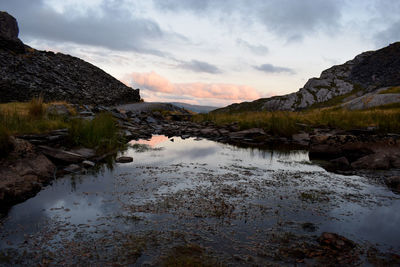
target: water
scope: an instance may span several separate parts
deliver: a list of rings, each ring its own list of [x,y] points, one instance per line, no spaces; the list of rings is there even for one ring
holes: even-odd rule
[[[288,238],[298,241],[311,240],[325,231],[338,233],[364,246],[374,246],[383,251],[400,252],[400,212],[400,196],[388,190],[382,182],[358,176],[346,176],[330,173],[309,161],[307,151],[294,151],[288,152],[239,148],[206,140],[184,139],[176,137],[171,140],[164,136],[154,136],[150,141],[131,142],[132,147],[122,154],[134,157],[133,163],[113,165],[91,173],[67,176],[56,180],[33,198],[13,207],[1,221],[0,248],[0,262],[9,263],[31,264],[39,262],[58,264],[95,263],[110,264],[114,262],[139,265],[145,263],[157,265],[173,247],[188,244],[198,244],[211,255],[229,263],[233,257],[251,257],[256,263],[274,261],[273,252]],[[307,229],[306,224],[314,226]]]

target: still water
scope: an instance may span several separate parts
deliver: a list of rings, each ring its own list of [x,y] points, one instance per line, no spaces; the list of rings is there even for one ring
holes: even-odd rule
[[[229,261],[231,257],[250,256],[257,262],[262,254],[267,260],[271,251],[280,246],[278,237],[290,235],[302,240],[314,237],[325,231],[338,233],[364,246],[373,246],[383,251],[400,252],[400,196],[387,189],[380,179],[371,179],[358,176],[346,176],[330,173],[309,161],[307,151],[277,151],[240,148],[207,140],[172,138],[153,136],[151,140],[132,141],[130,149],[120,154],[133,157],[133,163],[102,166],[99,170],[67,176],[56,180],[31,199],[13,207],[0,221],[0,261],[7,265],[44,263],[53,264],[101,263],[106,265],[114,262],[136,265],[158,265],[159,261],[171,248],[184,244],[199,244],[215,257]]]

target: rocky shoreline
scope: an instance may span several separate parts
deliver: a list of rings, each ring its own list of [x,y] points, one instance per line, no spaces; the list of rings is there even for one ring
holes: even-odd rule
[[[171,107],[170,111],[180,112],[168,112],[134,109],[129,111],[129,105],[125,106],[125,110],[113,107],[91,106],[85,105],[79,109],[79,116],[88,119],[92,119],[96,112],[107,111],[111,113],[116,120],[126,140],[148,139],[153,135],[165,135],[171,138],[175,136],[183,138],[204,138],[218,142],[239,146],[261,148],[300,149],[309,150],[310,160],[324,160],[322,166],[330,171],[348,174],[354,174],[363,170],[390,170],[383,177],[387,185],[395,191],[400,191],[400,178],[397,171],[400,167],[400,135],[394,134],[379,134],[373,129],[346,131],[327,129],[315,129],[298,133],[288,137],[273,136],[258,128],[243,130],[235,123],[223,126],[218,126],[210,122],[197,123],[190,120],[192,115],[182,109]],[[0,162],[0,175],[4,177],[0,187],[0,203],[3,208],[7,208],[14,204],[24,201],[39,192],[42,187],[57,177],[70,173],[78,173],[94,167],[109,156],[116,155],[117,151],[113,151],[105,155],[96,155],[96,150],[85,148],[64,149],[68,133],[67,129],[60,129],[47,134],[37,135],[24,135],[14,138],[15,148],[9,158]],[[117,159],[117,162],[130,162],[131,159]]]

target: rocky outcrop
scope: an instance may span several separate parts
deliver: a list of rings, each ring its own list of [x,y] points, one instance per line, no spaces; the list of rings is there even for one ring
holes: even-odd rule
[[[18,39],[18,35],[19,31],[17,22],[15,18],[10,15],[6,12],[4,12],[0,11],[0,47],[4,50],[13,53],[24,53],[25,51],[25,47],[23,43]]]
[[[29,142],[19,139],[12,139],[14,149],[8,157],[9,158],[0,161],[0,208],[4,209],[11,205],[22,201],[36,194],[42,187],[42,185],[47,183],[54,178],[56,166],[42,154],[37,152],[34,147]]]
[[[400,135],[393,135],[360,134],[354,135],[350,133],[326,133],[324,134],[316,134],[311,137],[309,149],[309,153],[310,159],[321,159],[330,160],[330,162],[335,169],[362,169],[385,170],[393,168],[400,168]]]
[[[259,99],[252,102],[246,102],[238,104],[233,104],[224,108],[215,110],[215,112],[266,111],[282,110],[294,111],[320,105],[329,106],[347,103],[345,107],[351,107],[354,102],[348,102],[356,98],[357,109],[366,108],[392,103],[400,103],[400,94],[395,94],[391,97],[377,94],[384,87],[396,86],[400,85],[400,41],[379,50],[366,52],[361,54],[341,65],[337,65],[323,71],[319,78],[312,78],[297,92],[285,95]],[[368,105],[361,104],[372,97],[373,101],[367,101]],[[368,94],[367,99],[363,95]]]
[[[140,100],[139,89],[133,89],[125,85],[107,73],[91,64],[78,58],[60,53],[56,53],[36,50],[24,45],[18,38],[18,26],[16,20],[11,16],[5,12],[0,12],[0,102],[21,101],[28,101],[34,97],[41,95],[47,101],[59,100],[82,104],[99,104],[109,106],[119,104],[137,102]]]

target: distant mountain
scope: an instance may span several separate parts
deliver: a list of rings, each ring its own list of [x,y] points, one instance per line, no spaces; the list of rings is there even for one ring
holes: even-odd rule
[[[384,48],[374,51],[365,52],[357,56],[353,59],[341,65],[337,65],[323,71],[319,78],[312,78],[297,92],[285,95],[259,99],[252,102],[245,102],[237,104],[233,104],[223,108],[215,110],[214,112],[266,111],[285,110],[291,111],[300,110],[312,107],[334,106],[338,105],[353,109],[360,109],[387,104],[396,103],[400,103],[400,42],[396,42]]]
[[[136,102],[140,101],[139,89],[132,89],[97,67],[78,58],[63,54],[43,51],[39,51],[23,44],[18,37],[19,28],[16,19],[7,13],[0,11],[0,102],[21,101],[27,101],[40,95],[47,101],[58,100],[63,100],[71,103],[111,105]]]
[[[219,108],[220,107],[211,106],[193,105],[185,103],[177,102],[171,102],[169,103],[179,107],[198,113],[207,113],[214,110]]]

